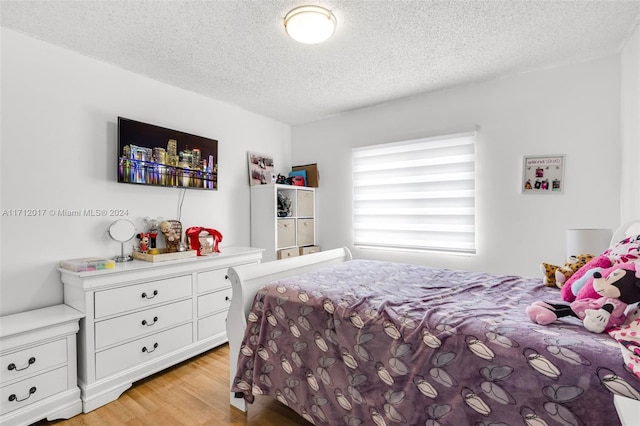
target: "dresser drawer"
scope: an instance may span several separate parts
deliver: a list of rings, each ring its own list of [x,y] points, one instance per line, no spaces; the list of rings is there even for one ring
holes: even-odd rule
[[[227,310],[230,304],[232,295],[232,288],[227,289],[203,295],[198,297],[198,317],[222,310]]]
[[[183,301],[152,308],[122,316],[95,323],[95,344],[97,350],[107,346],[136,337],[171,327],[183,322],[192,320],[192,300],[188,299]]]
[[[297,217],[314,217],[314,192],[309,190],[297,190]]]
[[[53,366],[67,362],[67,347],[66,338],[58,340],[13,353],[4,355],[0,359],[0,383],[6,383],[6,382],[33,374]]]
[[[184,297],[188,297],[192,294],[191,283],[191,275],[186,275],[123,287],[95,292],[95,317],[100,318],[106,316],[125,312],[136,309],[144,308]]]
[[[0,391],[0,396],[2,403],[0,406],[0,414],[5,414],[66,390],[68,385],[67,381],[67,366],[63,367],[2,387]]]
[[[296,244],[295,223],[295,219],[277,219],[277,244],[278,248],[283,248],[297,245]]]
[[[96,380],[105,377],[134,366],[139,366],[149,361],[176,350],[184,347],[192,343],[192,323],[189,323],[145,337],[133,342],[128,343],[100,352],[96,353]]]
[[[315,238],[314,219],[297,219],[297,230],[298,236],[297,245],[302,246],[311,245],[315,244]]]
[[[198,339],[200,340],[220,334],[226,331],[226,323],[227,311],[223,311],[198,320]]]
[[[227,276],[227,268],[222,269],[198,273],[197,276],[197,289],[198,293],[201,293],[218,289],[230,286],[230,282]]]

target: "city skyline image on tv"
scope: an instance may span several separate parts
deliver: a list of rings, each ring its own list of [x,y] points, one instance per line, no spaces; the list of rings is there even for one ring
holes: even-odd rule
[[[191,134],[137,121],[118,116],[118,182],[134,184],[208,190],[217,190],[218,154],[218,144],[217,140]]]

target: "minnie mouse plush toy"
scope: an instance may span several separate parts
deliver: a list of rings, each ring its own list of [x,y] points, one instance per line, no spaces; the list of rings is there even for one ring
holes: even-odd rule
[[[568,304],[559,304],[536,301],[526,308],[526,313],[532,321],[541,325],[547,325],[560,318],[569,316],[579,318],[588,330],[595,333],[601,333],[611,328],[621,325],[626,320],[625,311],[628,305],[640,302],[640,269],[637,264],[621,264],[619,268],[615,268],[604,278],[600,272],[593,273],[593,287],[596,293],[602,297],[595,299],[587,299],[577,300]]]

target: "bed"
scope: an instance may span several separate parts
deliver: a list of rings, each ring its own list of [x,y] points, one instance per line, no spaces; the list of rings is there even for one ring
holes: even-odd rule
[[[624,368],[619,344],[606,334],[590,334],[577,320],[567,319],[545,326],[536,325],[525,315],[525,307],[535,300],[558,299],[558,290],[542,286],[539,279],[460,271],[381,261],[352,260],[348,249],[336,249],[296,258],[232,268],[228,271],[234,292],[227,322],[230,350],[231,404],[242,410],[258,395],[270,395],[294,410],[312,424],[343,425],[535,425],[611,425],[622,424],[613,402],[615,394],[623,404],[640,400],[640,380]],[[640,418],[637,404],[625,409]]]

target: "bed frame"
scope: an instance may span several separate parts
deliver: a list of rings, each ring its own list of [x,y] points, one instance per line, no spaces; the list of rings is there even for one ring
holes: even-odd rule
[[[232,384],[235,375],[240,348],[247,324],[247,317],[249,313],[256,293],[263,285],[276,280],[299,274],[325,266],[341,263],[352,259],[350,251],[346,248],[340,248],[297,257],[257,264],[253,264],[229,268],[228,274],[232,287],[233,295],[226,323],[227,336],[229,340],[230,358],[229,366],[230,374],[230,384]],[[242,396],[230,392],[230,404],[243,411],[246,411],[246,403]]]
[[[241,344],[247,324],[247,317],[250,311],[254,297],[259,288],[270,282],[302,273],[324,266],[341,263],[353,259],[350,251],[345,247],[302,256],[258,264],[247,265],[229,268],[228,275],[232,285],[233,295],[226,323],[227,334],[229,339],[230,357],[230,384],[234,382],[237,364]],[[636,424],[637,420],[640,416],[640,402],[614,394],[614,403],[623,426]],[[640,229],[640,220],[633,220],[623,225],[614,232],[611,241],[613,245],[629,234]],[[230,392],[230,404],[242,411],[247,411],[246,403],[242,395]]]

